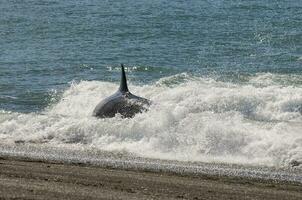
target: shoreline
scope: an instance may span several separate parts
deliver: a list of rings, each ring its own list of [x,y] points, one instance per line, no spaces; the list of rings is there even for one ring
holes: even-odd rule
[[[33,159],[1,156],[0,159],[0,199],[13,199],[17,198],[24,199],[122,199],[302,199],[302,184],[284,181],[267,180],[239,177],[207,175],[203,174],[195,175],[186,174],[182,175],[174,173],[143,171],[132,169],[115,169],[111,167],[103,167],[80,163],[47,162]]]
[[[148,172],[173,174],[177,175],[200,176],[218,176],[237,177],[247,179],[269,180],[277,182],[289,182],[302,184],[302,170],[300,167],[286,168],[279,168],[262,165],[254,166],[254,165],[230,163],[209,162],[193,161],[189,162],[187,161],[167,160],[141,157],[123,152],[114,152],[92,149],[77,149],[61,147],[56,147],[45,145],[38,145],[24,144],[14,145],[0,144],[0,157],[18,160],[35,161],[50,163],[72,164],[84,166],[94,166],[104,168]]]

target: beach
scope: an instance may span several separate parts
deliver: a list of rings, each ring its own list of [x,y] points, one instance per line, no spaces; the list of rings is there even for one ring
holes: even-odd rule
[[[26,1],[1,0],[0,7],[0,199],[196,199],[302,199],[302,1],[265,1],[261,0],[247,1],[240,0],[236,1],[151,1],[147,0],[83,1],[60,0]],[[124,101],[109,98],[111,110],[100,116],[110,118],[96,118],[93,114],[96,107],[117,92],[123,87],[123,94],[128,98],[134,95],[148,99],[148,105],[137,113],[135,107],[129,108]],[[121,64],[123,64],[127,80],[127,87],[131,93],[126,92],[124,82],[120,88],[121,76]]]
[[[132,170],[124,170],[81,164],[72,164],[48,162],[42,162],[38,160],[32,160],[21,158],[16,158],[2,157],[0,160],[0,199],[302,199],[302,184],[286,182],[235,177],[207,175],[179,175],[171,173],[159,172],[151,172]]]

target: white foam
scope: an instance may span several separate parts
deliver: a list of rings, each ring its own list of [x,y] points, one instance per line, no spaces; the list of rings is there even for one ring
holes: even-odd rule
[[[22,143],[32,143],[71,147],[80,151],[84,147],[98,150],[128,152],[143,157],[187,161],[218,162],[281,167],[288,167],[293,160],[302,162],[302,118],[301,114],[302,96],[302,88],[298,86],[285,86],[268,80],[270,76],[274,79],[274,75],[262,75],[252,78],[247,84],[238,84],[214,81],[214,79],[191,77],[185,74],[165,78],[152,85],[138,86],[129,84],[130,89],[133,93],[147,98],[153,101],[149,111],[138,115],[131,119],[123,119],[119,116],[109,119],[97,119],[91,116],[93,110],[99,101],[117,90],[118,84],[95,81],[83,81],[79,83],[73,83],[64,93],[59,103],[52,105],[42,113],[21,114],[4,112],[0,113],[0,137],[1,143],[9,144]],[[259,81],[265,78],[260,76],[265,76],[266,83],[259,86]],[[174,80],[182,80],[178,82]]]

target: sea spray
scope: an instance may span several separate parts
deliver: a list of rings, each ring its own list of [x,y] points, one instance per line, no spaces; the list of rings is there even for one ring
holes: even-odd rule
[[[0,115],[0,139],[2,144],[18,145],[22,144],[43,145],[64,148],[71,148],[75,150],[92,149],[129,154],[147,158],[187,161],[216,162],[260,166],[271,166],[279,168],[290,167],[293,162],[297,163],[302,162],[302,116],[301,112],[302,98],[302,89],[301,84],[286,84],[287,77],[282,77],[272,74],[259,74],[249,78],[244,82],[226,82],[211,78],[196,77],[186,74],[179,74],[174,76],[161,79],[153,84],[138,86],[130,84],[131,90],[135,93],[146,97],[153,102],[149,111],[137,115],[131,119],[123,119],[119,115],[111,119],[97,119],[91,116],[93,109],[98,102],[116,90],[117,84],[98,81],[84,81],[73,83],[63,93],[57,103],[51,105],[42,112],[28,114],[2,111]]]

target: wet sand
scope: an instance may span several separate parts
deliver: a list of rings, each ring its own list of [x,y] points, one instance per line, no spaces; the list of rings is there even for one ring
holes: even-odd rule
[[[200,176],[182,176],[175,174],[134,171],[104,168],[93,166],[74,164],[51,163],[12,158],[1,157],[0,160],[0,199],[196,199],[290,199],[302,199],[302,185],[297,183],[280,182],[241,178],[235,177],[199,175]]]

